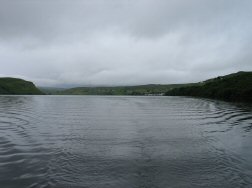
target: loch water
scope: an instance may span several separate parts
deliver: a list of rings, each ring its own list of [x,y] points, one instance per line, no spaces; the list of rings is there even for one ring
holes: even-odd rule
[[[156,188],[196,188],[200,187],[223,188],[229,188],[252,187],[252,106],[248,104],[224,102],[206,99],[199,99],[187,97],[161,97],[155,96],[149,97],[111,96],[0,96],[0,188],[7,188]]]

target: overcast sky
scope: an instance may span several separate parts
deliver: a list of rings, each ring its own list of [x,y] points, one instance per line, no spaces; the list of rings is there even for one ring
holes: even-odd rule
[[[18,77],[33,81],[36,85],[47,86],[104,85],[130,85],[156,83],[164,84],[169,83],[195,82],[216,76],[236,72],[241,70],[252,71],[252,0],[246,0],[0,0],[0,76],[7,76]]]

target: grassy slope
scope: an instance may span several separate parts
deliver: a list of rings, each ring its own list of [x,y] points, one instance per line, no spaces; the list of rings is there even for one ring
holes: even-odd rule
[[[237,73],[231,74],[226,76],[218,77],[213,79],[207,80],[206,81],[201,83],[197,86],[186,87],[178,88],[171,90],[166,93],[166,95],[175,96],[193,96],[211,98],[215,99],[219,99],[229,101],[239,101],[252,102],[252,72],[239,72]]]
[[[155,94],[159,94],[164,93],[171,89],[187,85],[188,84],[180,84],[162,85],[150,84],[150,85],[130,86],[107,87],[83,87],[73,88],[58,92],[58,94],[67,95],[142,95]]]
[[[0,94],[5,94],[22,95],[37,95],[44,94],[31,82],[16,78],[0,78]]]

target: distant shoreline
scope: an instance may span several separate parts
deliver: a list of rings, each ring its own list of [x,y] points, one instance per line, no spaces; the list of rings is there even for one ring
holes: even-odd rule
[[[252,72],[239,72],[231,74],[225,76],[221,76],[201,82],[196,83],[180,84],[169,84],[165,85],[157,84],[142,85],[136,86],[116,86],[104,87],[106,86],[98,87],[79,87],[67,89],[61,88],[40,87],[36,87],[32,82],[16,78],[0,78],[0,95],[94,95],[101,96],[99,95],[112,96],[186,96],[207,98],[216,99],[227,101],[238,102],[252,102]]]

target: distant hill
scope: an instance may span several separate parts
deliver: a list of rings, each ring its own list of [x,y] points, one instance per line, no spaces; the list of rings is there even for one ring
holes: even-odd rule
[[[67,89],[64,88],[50,87],[38,87],[38,89],[47,95],[56,95],[60,93],[62,91]]]
[[[3,95],[9,95],[7,94],[16,95],[40,95],[44,93],[42,92],[31,82],[16,78],[0,78],[0,94]]]
[[[107,87],[81,87],[73,88],[61,91],[57,91],[59,92],[56,94],[67,95],[162,95],[169,90],[175,88],[190,85],[192,84],[174,84],[166,85],[150,84],[150,85],[130,86]]]
[[[237,101],[252,102],[252,72],[238,72],[236,73],[231,74],[224,76],[220,76],[216,78],[210,79],[203,82],[198,83],[198,85],[186,87],[176,88],[169,91],[167,91],[165,95],[174,96],[191,96],[218,99],[229,101]]]

